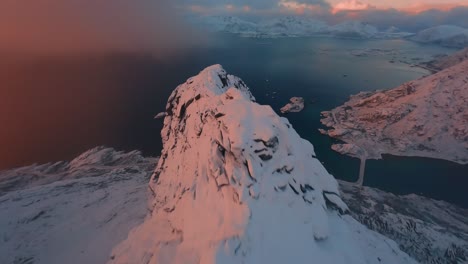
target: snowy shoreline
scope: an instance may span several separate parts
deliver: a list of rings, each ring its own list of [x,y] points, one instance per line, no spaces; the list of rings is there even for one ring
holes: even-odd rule
[[[468,110],[466,104],[468,97],[468,75],[468,60],[459,63],[460,52],[451,57],[447,57],[442,65],[447,65],[448,68],[429,76],[406,83],[396,88],[384,91],[364,92],[351,96],[349,101],[330,111],[323,111],[321,122],[328,130],[320,129],[321,133],[345,142],[345,144],[336,144],[331,147],[337,152],[362,159],[380,159],[382,154],[389,154],[397,156],[414,156],[441,159],[447,160],[461,164],[468,164],[468,128],[467,121],[464,115]]]

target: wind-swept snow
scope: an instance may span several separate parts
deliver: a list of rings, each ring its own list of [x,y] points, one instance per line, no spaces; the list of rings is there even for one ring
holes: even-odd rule
[[[110,262],[115,263],[301,263],[309,261],[321,263],[416,263],[402,252],[394,242],[366,228],[347,214],[348,208],[341,198],[337,182],[325,169],[315,157],[313,146],[297,134],[287,119],[279,117],[270,107],[257,104],[246,85],[238,78],[228,74],[220,65],[214,65],[204,70],[197,76],[190,78],[173,92],[168,101],[162,134],[164,149],[149,186],[153,194],[152,212],[145,222],[130,233],[128,239],[114,249]]]
[[[321,121],[324,125],[332,129],[321,132],[335,138],[339,139],[352,146],[352,150],[360,150],[358,156],[351,152],[351,156],[357,156],[361,158],[377,159],[381,158],[381,154],[389,154],[403,156],[417,156],[435,158],[448,160],[462,164],[468,164],[468,74],[468,60],[427,77],[406,83],[396,88],[387,91],[365,92],[352,96],[348,102],[328,112],[322,112],[324,117]],[[338,144],[334,149],[345,154],[350,154],[349,149]]]

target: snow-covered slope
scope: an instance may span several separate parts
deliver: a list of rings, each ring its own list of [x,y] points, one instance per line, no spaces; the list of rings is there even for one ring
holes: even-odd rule
[[[396,241],[401,249],[409,254],[421,263],[441,264],[446,263],[468,263],[468,210],[459,208],[448,203],[414,195],[399,196],[369,187],[360,187],[350,183],[340,182],[343,198],[350,208],[351,215],[369,228],[378,232]]]
[[[99,176],[111,173],[118,169],[126,171],[139,170],[141,163],[147,163],[146,166],[152,166],[142,156],[139,151],[135,151],[127,153],[116,151],[111,148],[97,147],[82,154],[70,162],[64,162],[64,161],[39,165],[33,165],[9,170],[1,172],[0,179],[0,196],[7,192],[46,184],[61,180],[66,180],[77,179],[87,177]]]
[[[204,70],[197,76],[190,78],[173,92],[168,101],[162,136],[164,148],[149,186],[154,196],[151,202],[152,212],[145,222],[130,233],[128,239],[115,248],[110,263],[303,263],[309,261],[320,263],[416,263],[402,252],[394,242],[375,232],[369,230],[347,214],[347,207],[341,199],[337,181],[330,175],[315,157],[313,146],[297,134],[287,119],[279,117],[270,107],[257,104],[246,85],[238,78],[228,74],[220,65],[214,65]]]
[[[152,158],[143,158],[138,152],[124,153],[106,148],[95,148],[81,155],[70,163],[46,164],[39,166],[30,166],[9,171],[0,171],[0,186],[10,186],[0,192],[0,263],[49,264],[60,264],[64,263],[77,264],[88,263],[92,264],[105,263],[108,259],[112,249],[115,245],[126,238],[130,229],[142,222],[147,213],[147,184],[157,160]]]
[[[430,76],[406,83],[396,88],[385,91],[365,92],[352,96],[348,102],[328,112],[323,112],[322,124],[332,129],[322,132],[330,136],[341,140],[349,144],[338,144],[332,147],[341,153],[359,157],[363,159],[380,159],[382,153],[403,156],[417,156],[444,159],[463,164],[468,164],[468,121],[467,117],[468,109],[468,59],[458,64]]]
[[[112,247],[126,238],[130,229],[142,223],[147,213],[146,203],[149,178],[157,160],[135,156],[135,160],[124,165],[118,163],[110,164],[95,162],[82,162],[75,169],[93,171],[90,176],[73,179],[63,171],[65,179],[47,184],[9,192],[0,196],[0,249],[1,263],[72,264],[95,264],[104,263],[109,259]],[[359,188],[352,184],[340,182],[341,196],[349,206],[351,215],[367,227],[395,240],[401,249],[423,263],[464,263],[468,258],[468,211],[441,201],[436,201],[415,195],[397,196],[367,187]],[[37,168],[53,167],[53,164],[20,168],[25,176],[38,174]],[[124,154],[106,149],[107,155],[118,156]],[[96,149],[88,152],[83,157],[91,153],[105,153]],[[3,175],[9,173],[4,171],[0,173],[0,183]]]
[[[423,43],[432,43],[441,45],[449,47],[462,48],[468,46],[468,29],[456,26],[450,25],[442,25],[420,31],[415,35],[411,37],[411,40]]]

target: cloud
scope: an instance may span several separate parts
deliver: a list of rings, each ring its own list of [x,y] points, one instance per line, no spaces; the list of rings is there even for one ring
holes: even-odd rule
[[[327,22],[333,24],[345,21],[356,20],[370,23],[375,25],[382,29],[385,29],[391,26],[395,26],[401,29],[414,32],[420,30],[430,27],[443,24],[451,24],[464,27],[468,27],[468,7],[462,5],[468,5],[460,2],[452,1],[441,4],[436,1],[424,1],[418,2],[424,4],[411,4],[407,1],[392,1],[391,5],[387,2],[374,0],[273,0],[260,0],[256,1],[246,0],[179,0],[182,6],[189,4],[192,6],[190,11],[207,15],[214,15],[227,13],[239,16],[245,16],[254,20],[267,16],[290,15],[301,15],[310,16]],[[398,6],[398,9],[389,7],[389,6]]]
[[[346,0],[344,1],[336,3],[338,4],[333,5],[332,12],[335,13],[342,11],[351,11],[364,10],[374,8],[376,7],[369,4],[356,0]]]
[[[301,1],[281,0],[278,4],[279,7],[286,10],[299,14],[312,13],[310,14],[319,13],[329,9],[329,5],[322,1],[305,1],[307,2]]]
[[[179,0],[179,6],[184,7],[189,7],[189,10],[193,12],[205,14],[236,13],[251,13],[259,15],[276,15],[287,12],[296,13],[314,12],[318,10],[328,10],[330,6],[326,0],[258,0],[254,1],[248,0],[234,0],[230,1],[208,0],[199,0],[195,1],[191,0]]]
[[[152,51],[162,55],[182,47],[195,38],[187,38],[191,33],[187,26],[181,23],[176,9],[170,4],[169,0],[98,0],[37,0],[31,1],[1,0],[0,5],[0,50],[27,52],[43,52],[47,53],[56,52],[113,51]]]
[[[468,7],[457,7],[447,11],[433,9],[414,14],[402,10],[392,9],[370,9],[355,11],[342,11],[327,17],[326,18],[329,22],[334,23],[350,20],[358,20],[370,23],[377,26],[382,29],[394,26],[406,31],[414,32],[438,25],[449,24],[468,28]]]

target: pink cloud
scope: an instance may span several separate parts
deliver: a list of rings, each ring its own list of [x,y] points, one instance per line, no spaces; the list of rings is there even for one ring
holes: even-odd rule
[[[322,11],[323,7],[317,4],[312,4],[300,3],[296,1],[285,0],[281,0],[278,4],[279,7],[296,13],[299,14],[303,14],[306,12],[315,12]]]
[[[358,0],[345,0],[334,5],[332,9],[333,14],[334,13],[337,13],[341,11],[354,11],[365,10],[373,8],[375,8],[375,7],[367,3],[362,2]]]
[[[234,5],[230,4],[229,4],[225,6],[226,10],[230,11],[234,11],[236,8]]]

